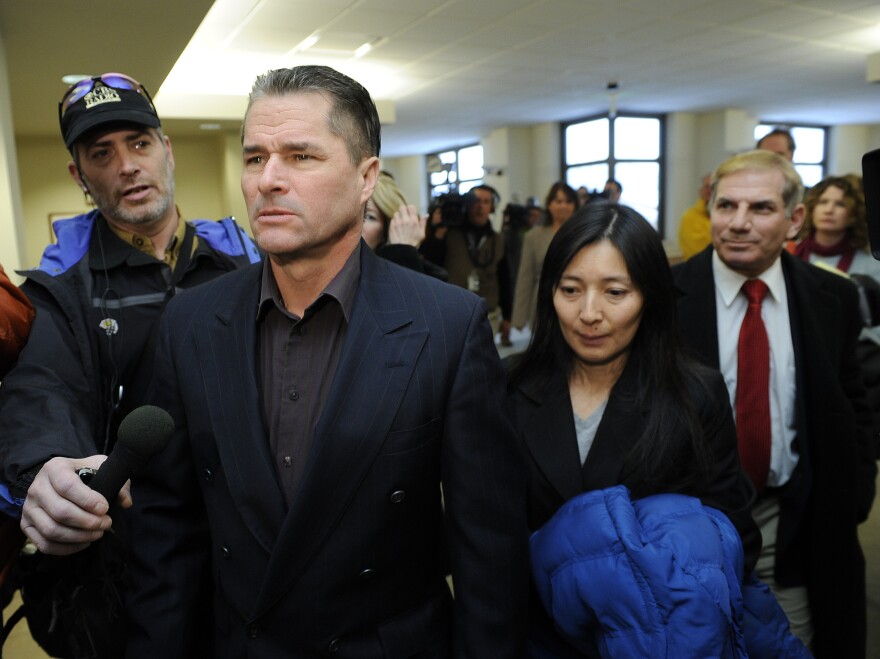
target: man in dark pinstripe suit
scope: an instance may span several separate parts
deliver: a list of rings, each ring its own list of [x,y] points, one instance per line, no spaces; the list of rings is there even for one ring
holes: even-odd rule
[[[273,71],[257,78],[244,120],[242,186],[256,240],[269,257],[264,262],[171,302],[159,340],[154,402],[168,409],[177,422],[171,446],[133,482],[135,562],[129,611],[135,631],[128,646],[130,657],[487,657],[521,656],[528,577],[524,485],[506,408],[503,373],[488,325],[486,304],[471,293],[380,260],[360,240],[363,211],[378,177],[379,121],[369,93],[355,81],[327,67],[307,66]],[[202,634],[199,624],[210,610],[213,633]],[[456,589],[453,602],[444,576],[451,572]]]

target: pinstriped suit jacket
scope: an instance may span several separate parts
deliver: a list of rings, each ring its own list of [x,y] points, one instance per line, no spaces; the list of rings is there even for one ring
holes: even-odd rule
[[[503,374],[487,320],[485,303],[468,292],[377,259],[362,243],[360,283],[338,367],[319,423],[301,486],[289,511],[279,488],[262,418],[255,362],[259,264],[177,297],[167,308],[159,344],[154,402],[168,409],[177,422],[171,446],[132,482],[136,505],[131,525],[135,550],[129,611],[134,628],[128,655],[134,657],[247,657],[406,657],[421,652],[424,657],[517,657],[523,633],[528,580],[524,480],[509,420]],[[199,615],[212,606],[214,648],[199,630]],[[443,576],[451,569],[456,584],[453,606]]]

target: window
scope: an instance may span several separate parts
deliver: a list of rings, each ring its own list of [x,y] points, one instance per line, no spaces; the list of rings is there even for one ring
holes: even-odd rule
[[[827,165],[826,160],[826,152],[827,128],[815,126],[802,126],[761,123],[755,129],[754,136],[756,142],[774,129],[779,128],[789,130],[796,145],[793,159],[793,163],[800,176],[806,188],[814,186],[824,178]]]
[[[433,199],[442,194],[450,192],[466,193],[472,188],[483,183],[483,147],[479,145],[472,145],[427,155],[427,165],[429,198]]]
[[[635,209],[657,229],[662,230],[662,179],[664,122],[662,117],[645,115],[604,115],[585,119],[563,125],[563,171],[566,182],[576,189],[582,186],[593,192],[601,192],[609,179],[616,179],[622,187],[621,202]]]

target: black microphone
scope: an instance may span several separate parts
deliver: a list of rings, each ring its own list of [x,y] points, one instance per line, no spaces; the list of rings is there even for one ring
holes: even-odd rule
[[[132,410],[122,421],[117,432],[117,442],[108,457],[88,483],[91,488],[101,494],[112,504],[126,481],[152,457],[166,447],[170,440],[174,427],[174,421],[166,411],[156,406],[145,405]]]

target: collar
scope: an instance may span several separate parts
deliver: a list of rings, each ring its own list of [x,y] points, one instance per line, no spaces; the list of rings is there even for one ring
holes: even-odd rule
[[[151,238],[137,233],[124,230],[112,225],[104,219],[105,223],[112,233],[116,235],[119,239],[155,259],[155,246]],[[179,219],[178,226],[174,235],[165,251],[164,262],[173,268],[178,260],[180,249],[183,243],[186,230],[186,223],[177,206],[174,206]]]
[[[89,267],[94,270],[103,270],[125,265],[141,265],[158,263],[155,256],[133,247],[131,243],[126,241],[118,236],[103,216],[99,212],[95,219],[92,237],[89,242]]]
[[[304,317],[308,316],[316,310],[326,297],[334,298],[342,309],[346,322],[350,322],[351,314],[360,277],[360,267],[361,261],[360,254],[361,248],[359,243],[342,268],[312,303],[305,310]],[[270,258],[263,259],[260,296],[257,313],[258,324],[273,306],[289,317],[301,320],[287,311],[284,304],[270,264]]]
[[[729,309],[744,284],[749,278],[729,268],[719,257],[717,251],[713,250],[712,255],[712,267],[714,280],[725,306]],[[781,264],[781,259],[777,258],[769,268],[760,274],[757,278],[762,280],[768,287],[770,296],[777,302],[784,300],[785,282]]]

